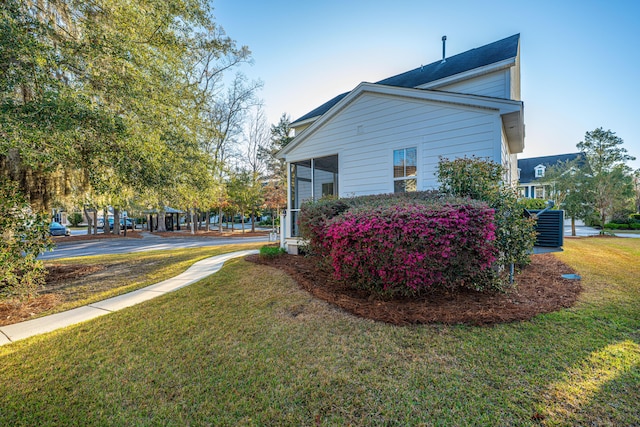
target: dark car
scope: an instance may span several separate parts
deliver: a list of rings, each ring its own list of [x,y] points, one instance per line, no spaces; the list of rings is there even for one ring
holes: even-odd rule
[[[133,222],[129,219],[127,217],[126,221],[126,225],[127,229],[133,229]],[[112,218],[108,218],[109,225],[110,229],[113,229],[114,223],[114,219]],[[123,218],[120,218],[120,228],[123,229],[124,227],[124,222]]]
[[[65,226],[57,222],[52,222],[49,228],[49,232],[51,236],[70,236],[70,230]]]

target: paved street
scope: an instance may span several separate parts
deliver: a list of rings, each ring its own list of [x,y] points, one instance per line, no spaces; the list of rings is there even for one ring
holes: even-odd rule
[[[576,225],[576,236],[578,237],[595,236],[600,234],[600,230],[592,227],[588,227],[583,225]],[[640,234],[626,233],[622,230],[615,231],[615,235],[619,237],[640,238]],[[565,223],[564,232],[564,237],[571,237],[571,225],[567,226]]]
[[[46,260],[50,259],[85,256],[125,253],[131,253],[155,250],[176,249],[183,248],[213,246],[255,242],[261,242],[268,243],[268,237],[237,237],[229,238],[207,237],[162,237],[145,233],[142,239],[134,238],[120,238],[65,242],[60,240],[54,250],[41,255],[39,259]]]

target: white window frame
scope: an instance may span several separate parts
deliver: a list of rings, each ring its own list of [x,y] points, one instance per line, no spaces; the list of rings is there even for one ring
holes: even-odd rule
[[[409,147],[394,149],[392,155],[392,166],[393,188],[393,192],[396,192],[396,182],[405,181],[404,192],[410,192],[418,190],[418,173],[419,175],[418,166],[418,150],[417,146],[412,146],[414,147]],[[415,173],[412,175],[407,175],[407,166],[406,162],[407,154],[407,150],[415,150]],[[397,152],[402,152],[404,163],[404,172],[402,176],[395,176],[395,160]],[[406,181],[415,181],[415,189],[406,191]]]

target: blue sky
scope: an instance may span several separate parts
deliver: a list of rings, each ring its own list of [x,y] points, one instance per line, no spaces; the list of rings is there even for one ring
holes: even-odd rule
[[[363,81],[373,82],[439,60],[441,56],[441,37],[447,34],[447,57],[515,34],[521,33],[522,85],[526,128],[525,151],[518,157],[529,157],[575,152],[577,143],[583,139],[585,132],[601,127],[612,130],[625,141],[624,147],[634,156],[640,159],[640,24],[640,0],[583,1],[411,0],[379,1],[342,0],[306,1],[212,0],[215,21],[240,45],[247,45],[253,53],[254,65],[241,68],[244,74],[265,84],[259,95],[264,101],[269,121],[275,124],[283,112],[296,119],[338,94],[351,90]],[[634,168],[640,168],[639,160],[629,163]]]

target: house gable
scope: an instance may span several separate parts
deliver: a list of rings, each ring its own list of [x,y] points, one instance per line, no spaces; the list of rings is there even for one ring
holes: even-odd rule
[[[543,177],[536,176],[536,169],[540,169],[544,171],[548,168],[556,165],[562,162],[572,161],[582,156],[582,153],[569,153],[567,154],[555,155],[518,159],[518,167],[520,170],[520,183],[522,186],[536,181]]]
[[[280,152],[289,163],[338,154],[340,170],[338,189],[340,197],[394,192],[393,161],[393,150],[416,148],[418,161],[417,188],[421,190],[437,187],[436,172],[440,156],[451,157],[461,157],[471,152],[480,157],[499,159],[501,155],[501,108],[519,108],[519,102],[508,101],[508,107],[491,99],[459,95],[452,98],[451,94],[412,89],[381,87],[376,85],[365,84],[347,97],[329,113],[313,124]]]
[[[306,144],[307,140],[327,123],[342,112],[346,107],[365,94],[375,94],[394,97],[401,99],[405,102],[427,102],[439,104],[453,108],[483,110],[503,119],[498,125],[504,128],[511,154],[522,151],[523,143],[522,102],[478,96],[419,89],[393,87],[367,83],[362,83],[355,89],[342,98],[319,119],[307,126],[294,140],[278,153],[278,157],[288,159],[300,157],[298,147]],[[408,126],[420,127],[429,125],[429,117],[408,113],[395,118],[394,127],[401,127],[400,123],[406,122]],[[449,128],[464,127],[463,123],[449,123]],[[490,157],[498,161],[502,157],[499,153]],[[391,117],[389,110],[384,112],[387,118]],[[340,120],[348,121],[353,119],[345,117]],[[499,132],[496,141],[501,141]],[[344,135],[336,135],[337,139]]]
[[[519,33],[507,38],[446,58],[446,62],[441,60],[379,81],[374,84],[407,88],[435,89],[463,93],[499,97],[499,98],[519,100]],[[300,126],[306,126],[311,122],[324,114],[350,93],[346,92],[335,97],[294,121],[291,125],[298,132]],[[490,85],[492,89],[480,87],[487,84],[488,79],[493,81]],[[478,79],[482,82],[471,82],[461,85],[463,81]],[[496,85],[501,85],[500,89],[496,91]],[[496,84],[496,79],[503,82]],[[515,83],[517,88],[511,87]]]

